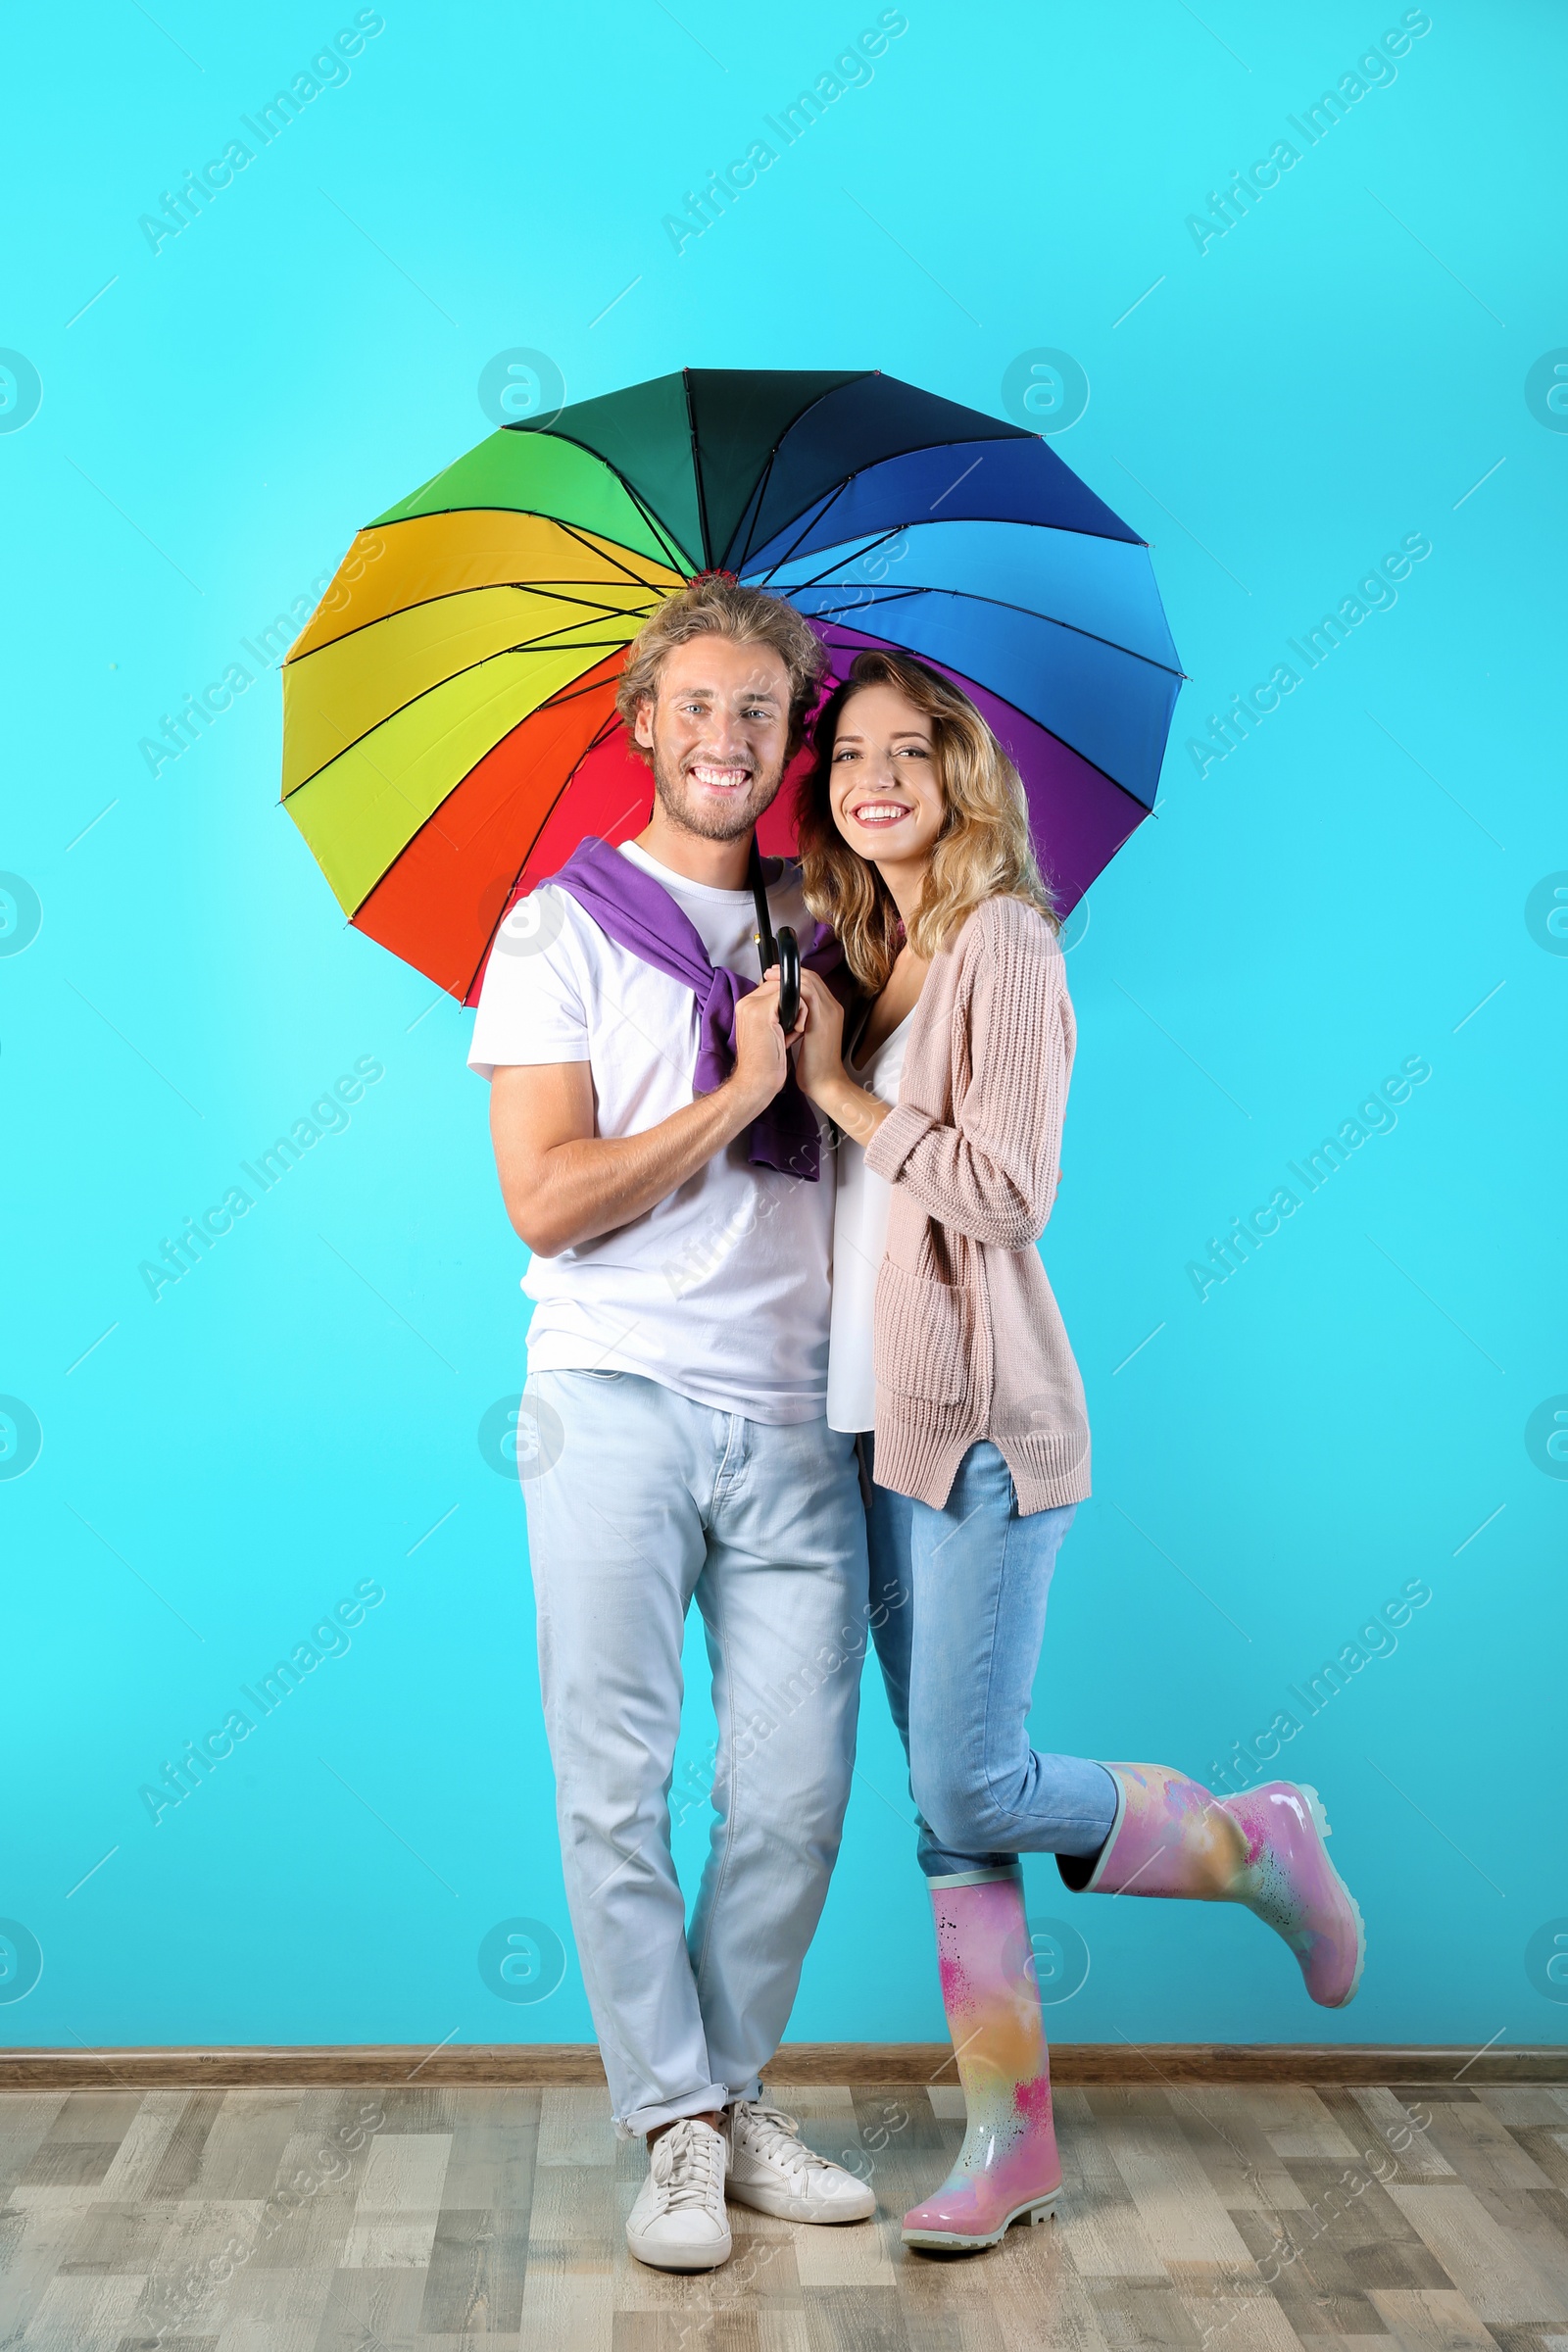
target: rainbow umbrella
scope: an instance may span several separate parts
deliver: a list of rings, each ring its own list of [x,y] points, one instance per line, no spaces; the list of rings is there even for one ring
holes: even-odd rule
[[[624,840],[647,820],[649,769],[629,752],[612,704],[627,645],[662,599],[697,571],[717,567],[788,597],[824,638],[837,677],[863,647],[905,650],[947,673],[974,700],[1021,770],[1043,863],[1066,911],[1152,808],[1181,673],[1144,542],[1080,480],[1043,438],[878,372],[686,370],[563,409],[547,425],[509,424],[363,530],[284,664],[284,801],[352,922],[463,1001],[474,1002],[495,929],[514,898],[560,865],[586,833]],[[763,829],[764,849],[792,847],[790,796],[782,794]]]

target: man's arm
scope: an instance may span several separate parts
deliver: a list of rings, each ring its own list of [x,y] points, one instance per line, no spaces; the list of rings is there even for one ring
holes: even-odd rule
[[[629,1223],[667,1197],[739,1135],[780,1091],[788,1068],[787,1044],[776,1019],[778,980],[773,972],[736,1007],[736,1065],[724,1085],[637,1136],[606,1139],[596,1135],[589,1062],[498,1066],[492,1079],[491,1131],[504,1200],[514,1228],[534,1252],[549,1257]]]

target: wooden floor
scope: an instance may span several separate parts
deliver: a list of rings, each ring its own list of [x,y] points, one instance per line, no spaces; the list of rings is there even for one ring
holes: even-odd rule
[[[727,2270],[684,2280],[630,2261],[621,2229],[645,2163],[640,2146],[615,2144],[602,2090],[448,2089],[117,2090],[0,2094],[0,2346],[45,2352],[457,2352],[463,2344],[566,2352],[1013,2352],[1053,2345],[1078,2352],[1568,2352],[1568,2088],[1323,2089],[1258,2086],[1063,2088],[1056,2103],[1067,2188],[1057,2219],[974,2259],[918,2257],[901,2248],[898,2216],[938,2181],[960,2133],[958,2093],[900,2083],[856,2090],[771,2084],[768,2093],[804,2115],[811,2143],[874,2180],[879,2220],[845,2230],[797,2228],[733,2208],[737,2251]]]

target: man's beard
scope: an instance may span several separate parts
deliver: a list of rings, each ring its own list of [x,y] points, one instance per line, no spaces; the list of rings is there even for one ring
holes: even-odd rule
[[[707,840],[725,842],[742,838],[749,833],[776,796],[782,780],[782,770],[773,778],[755,770],[748,790],[730,805],[700,802],[679,769],[670,770],[655,747],[653,762],[655,789],[666,816],[680,828]]]

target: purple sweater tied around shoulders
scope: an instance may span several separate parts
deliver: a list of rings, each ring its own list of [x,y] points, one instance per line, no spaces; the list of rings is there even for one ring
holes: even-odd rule
[[[692,1079],[694,1096],[715,1092],[735,1066],[735,1005],[758,983],[710,960],[703,939],[675,899],[652,876],[601,839],[588,836],[549,882],[569,894],[611,941],[693,991],[699,1010],[699,1049]],[[815,1183],[819,1175],[819,1135],[815,1114],[800,1089],[792,1066],[780,1092],[750,1124],[748,1162]],[[828,926],[814,922],[801,941],[803,964],[839,988],[845,967],[838,941]]]

